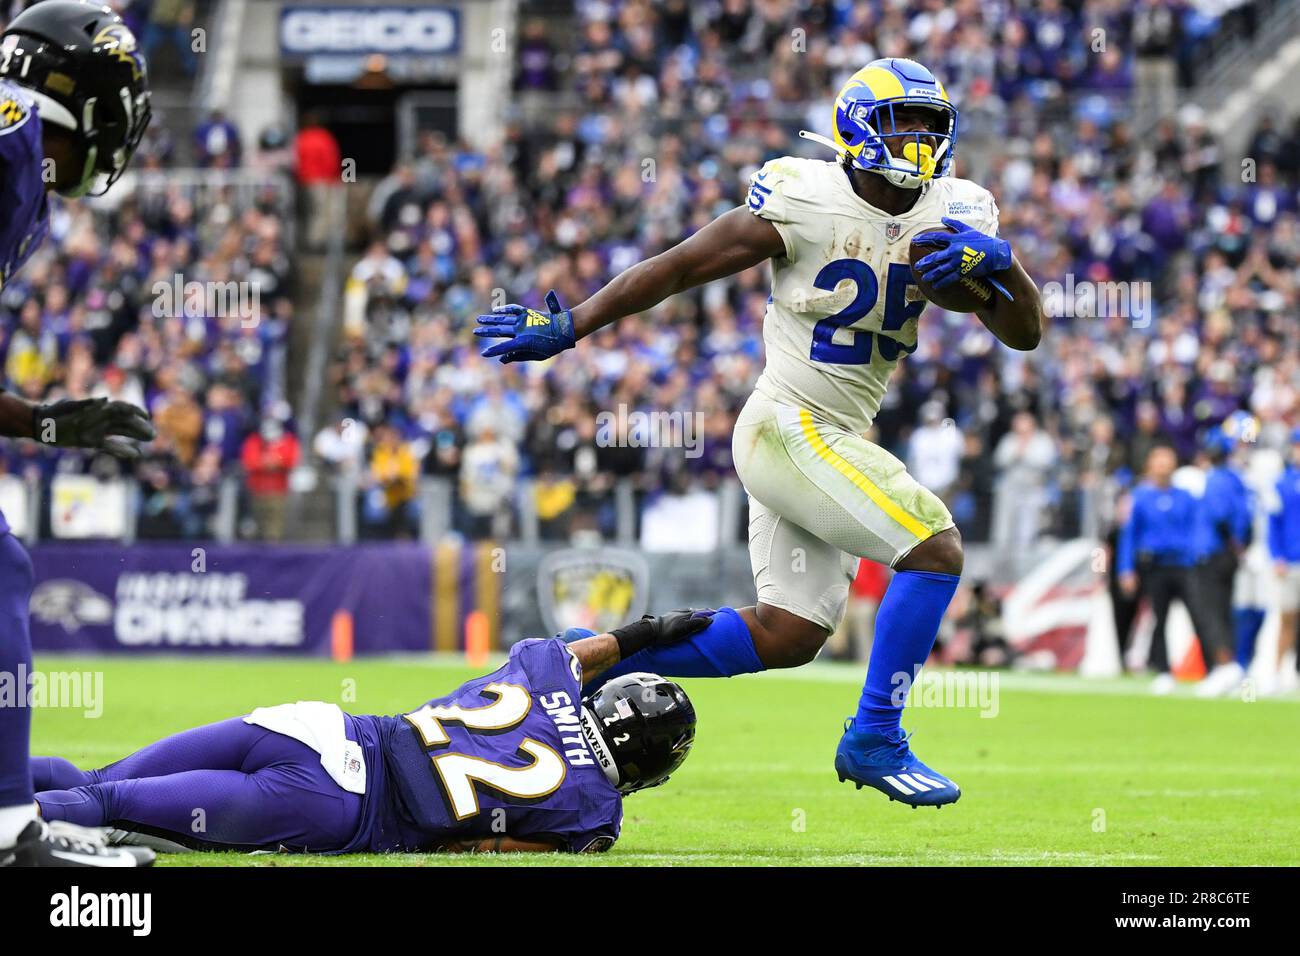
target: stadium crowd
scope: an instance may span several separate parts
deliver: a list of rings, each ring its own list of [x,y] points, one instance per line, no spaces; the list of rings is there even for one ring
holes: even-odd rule
[[[105,480],[122,479],[138,491],[132,532],[142,537],[211,538],[223,479],[235,477],[245,513],[256,516],[261,535],[274,538],[281,527],[289,468],[294,464],[291,412],[284,395],[286,338],[293,315],[295,275],[286,224],[291,220],[292,195],[269,175],[262,183],[224,182],[190,174],[165,179],[157,174],[181,166],[226,170],[242,165],[238,131],[218,112],[196,122],[190,143],[178,143],[160,109],[136,154],[134,168],[107,198],[92,202],[52,202],[51,234],[26,267],[0,291],[0,385],[36,402],[101,396],[129,401],[149,409],[160,431],[138,463],[124,465],[115,458],[21,441],[0,444],[0,474],[40,488],[40,500],[49,505],[57,475],[89,474]],[[203,0],[136,0],[112,4],[136,31],[156,82],[192,82],[195,64],[190,27],[207,22],[211,5]],[[51,508],[41,507],[38,535],[51,535]]]
[[[291,469],[309,455],[360,481],[362,530],[377,537],[415,533],[421,475],[444,479],[453,492],[457,528],[473,537],[516,533],[527,511],[547,538],[615,530],[614,487],[630,483],[644,516],[661,500],[731,480],[730,428],[762,365],[761,324],[768,292],[764,267],[675,298],[647,316],[629,318],[545,367],[482,361],[469,331],[478,312],[508,300],[537,304],[548,287],[577,303],[632,263],[672,245],[744,198],[748,176],[768,158],[790,152],[824,155],[795,136],[799,127],[825,132],[833,93],[853,70],[878,55],[911,55],[933,66],[962,112],[957,171],[989,186],[1000,203],[1002,232],[1039,282],[1070,276],[1075,284],[1047,303],[1054,314],[1042,347],[1028,355],[1001,349],[974,317],[927,310],[918,351],[901,363],[873,436],[948,501],[967,540],[1022,544],[1042,535],[1105,534],[1152,445],[1170,441],[1184,463],[1197,454],[1203,434],[1241,407],[1260,416],[1259,443],[1280,448],[1297,416],[1296,280],[1300,266],[1297,195],[1300,131],[1261,125],[1249,150],[1254,178],[1239,182],[1202,116],[1186,108],[1139,136],[1132,104],[1157,101],[1185,78],[1226,16],[1253,30],[1253,3],[1210,9],[1166,0],[918,3],[583,0],[572,31],[538,20],[521,23],[511,121],[502,145],[480,153],[431,133],[373,191],[368,210],[374,239],[351,269],[345,297],[345,337],[330,371],[338,415],[318,435],[298,436],[283,393],[284,349],[295,287],[284,197],[270,190],[251,197],[174,184],[156,193],[141,189],[105,212],[62,205],[53,241],[0,299],[0,345],[6,386],[31,396],[117,394],[142,400],[164,431],[141,467],[140,535],[208,535],[220,479],[240,474],[252,535],[279,537]],[[186,281],[259,280],[258,320],[157,313],[153,285],[181,274]],[[215,112],[196,125],[188,151],[199,167],[291,168],[286,134],[274,131],[248,151],[228,118]],[[694,448],[632,447],[621,410],[672,410],[690,417],[700,440]],[[3,468],[22,474],[113,469],[113,463],[10,443]],[[144,170],[166,168],[179,150],[160,123],[140,153]],[[1119,282],[1124,299],[1106,316],[1069,293]],[[165,22],[188,23],[189,4],[158,4]],[[625,431],[612,441],[597,423],[604,412]],[[153,42],[176,45],[164,23]]]
[[[258,479],[267,465],[253,455],[256,438],[289,418],[283,392],[285,338],[292,318],[292,268],[283,233],[284,197],[272,190],[255,195],[177,183],[156,186],[141,180],[130,196],[114,208],[95,211],[86,204],[59,204],[52,220],[52,236],[23,271],[0,292],[0,350],[5,388],[37,401],[106,396],[148,407],[160,432],[137,465],[125,466],[110,456],[12,441],[0,446],[0,472],[39,483],[47,497],[55,474],[86,474],[137,481],[141,493],[136,532],[145,537],[210,537],[222,478],[244,466],[247,490],[256,497],[274,483]]]
[[[351,442],[333,425],[316,443],[362,478],[367,525],[378,535],[411,531],[417,470],[456,485],[460,528],[471,535],[509,532],[524,488],[547,537],[592,528],[612,533],[611,487],[622,478],[635,484],[643,502],[731,478],[729,428],[762,365],[761,324],[768,288],[762,267],[675,298],[649,315],[627,319],[544,367],[481,361],[468,332],[476,313],[509,300],[535,305],[552,286],[566,304],[581,301],[628,265],[671,245],[743,199],[748,175],[774,155],[811,151],[794,136],[799,127],[825,132],[833,93],[854,69],[880,55],[911,55],[933,66],[961,110],[958,171],[987,185],[999,199],[1002,232],[1035,278],[1075,281],[1050,299],[1051,329],[1032,355],[1003,350],[973,317],[928,310],[921,319],[920,349],[901,363],[874,428],[876,440],[906,459],[921,481],[944,495],[968,540],[1020,544],[1042,535],[1103,534],[1152,444],[1168,441],[1189,462],[1203,434],[1241,407],[1262,419],[1258,441],[1280,445],[1297,410],[1296,292],[1300,247],[1296,216],[1298,131],[1261,127],[1252,148],[1256,181],[1232,181],[1204,118],[1188,108],[1138,136],[1131,104],[1150,100],[1201,54],[1215,18],[1195,5],[1162,2],[888,3],[594,0],[580,3],[581,36],[569,46],[538,20],[521,29],[515,117],[503,146],[480,155],[430,133],[375,191],[370,208],[376,239],[352,270],[348,287],[348,335],[332,374]],[[705,439],[699,455],[599,439],[596,417],[621,407],[698,413]],[[1073,292],[1114,282],[1129,298],[1092,307]],[[1252,6],[1228,10],[1250,28]],[[363,437],[381,425],[382,442]]]

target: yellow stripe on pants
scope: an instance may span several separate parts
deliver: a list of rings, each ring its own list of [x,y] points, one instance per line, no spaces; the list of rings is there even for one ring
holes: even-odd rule
[[[799,409],[800,421],[804,437],[815,452],[862,491],[883,511],[892,519],[920,540],[931,536],[931,530],[887,497],[883,491],[849,462],[832,450],[816,431],[811,413],[804,409]]]

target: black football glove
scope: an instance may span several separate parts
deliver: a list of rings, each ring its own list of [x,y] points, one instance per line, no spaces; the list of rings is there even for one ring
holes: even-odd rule
[[[644,615],[640,620],[611,631],[620,648],[620,657],[623,661],[644,648],[666,646],[678,643],[698,633],[707,627],[716,611],[712,609],[683,609],[660,615]]]
[[[63,401],[33,407],[32,432],[37,442],[62,447],[76,447],[103,450],[121,459],[134,459],[140,456],[139,442],[149,442],[157,435],[146,410],[122,401],[112,401],[102,398]]]

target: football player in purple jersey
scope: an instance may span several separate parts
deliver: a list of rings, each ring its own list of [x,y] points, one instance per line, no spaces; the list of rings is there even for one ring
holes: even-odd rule
[[[685,758],[695,736],[694,706],[679,685],[651,673],[622,674],[584,698],[581,686],[635,652],[680,642],[708,626],[712,611],[679,611],[597,635],[575,627],[558,638],[517,642],[502,668],[399,716],[352,715],[327,702],[301,702],[268,708],[173,735],[103,768],[84,772],[60,757],[31,758],[41,816],[86,827],[113,827],[122,843],[164,849],[281,850],[318,853],[460,851],[594,852],[609,849],[620,835],[623,795],[664,783]]]
[[[0,288],[4,287],[45,238],[49,228],[49,191],[72,197],[102,193],[122,175],[151,118],[146,68],[131,32],[109,7],[72,0],[47,0],[23,11],[11,21],[0,39]],[[67,826],[49,826],[37,817],[28,763],[30,707],[4,707],[0,709],[0,866],[133,866],[152,861],[152,855],[105,847],[99,835]],[[135,442],[152,440],[155,432],[144,411],[127,403],[90,399],[35,405],[0,390],[0,436],[27,438],[52,445],[101,449],[121,458],[139,455]],[[31,645],[27,615],[33,576],[30,560],[0,513],[0,673],[31,673]]]

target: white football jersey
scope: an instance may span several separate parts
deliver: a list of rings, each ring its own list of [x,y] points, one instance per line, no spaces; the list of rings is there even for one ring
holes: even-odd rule
[[[878,410],[890,375],[899,359],[917,348],[917,320],[925,304],[911,273],[908,251],[912,236],[942,227],[945,215],[991,235],[998,231],[998,211],[991,193],[969,180],[944,177],[926,184],[916,204],[905,213],[894,217],[868,204],[854,192],[847,172],[838,162],[785,157],[769,161],[751,177],[748,201],[750,212],[773,223],[785,243],[786,256],[772,259],[773,283],[763,328],[767,365],[755,388],[773,401],[805,408],[821,419],[856,433],[866,431]]]

